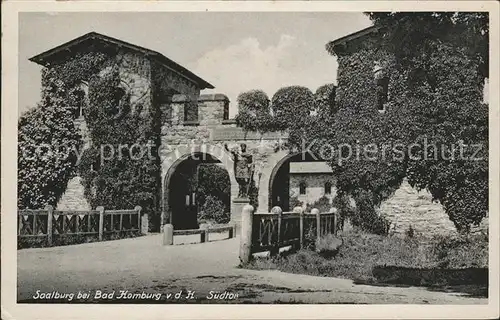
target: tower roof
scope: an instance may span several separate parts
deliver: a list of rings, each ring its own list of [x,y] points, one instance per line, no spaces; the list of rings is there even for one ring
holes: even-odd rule
[[[379,31],[380,27],[376,26],[371,26],[363,29],[327,43],[326,48],[329,53],[333,55],[340,52],[347,44],[356,40],[359,40],[363,38]]]
[[[120,48],[141,54],[150,59],[154,60],[170,70],[192,82],[196,83],[200,89],[213,89],[214,86],[189,70],[158,52],[108,36],[94,32],[90,32],[39,54],[29,59],[31,61],[47,67],[54,63],[64,61],[75,55],[80,50],[92,47],[98,47],[105,50],[113,49],[120,49]]]

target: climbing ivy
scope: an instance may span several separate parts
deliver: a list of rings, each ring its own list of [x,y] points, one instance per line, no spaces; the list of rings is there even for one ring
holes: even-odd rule
[[[369,13],[371,19],[385,30],[384,41],[379,42],[383,49],[392,53],[395,58],[395,68],[406,76],[400,82],[402,89],[393,102],[409,113],[409,117],[405,118],[399,125],[406,128],[408,143],[435,145],[438,148],[426,148],[417,155],[418,160],[408,158],[406,174],[411,185],[421,189],[428,189],[435,200],[440,202],[459,231],[468,232],[473,224],[479,224],[488,211],[488,106],[482,103],[482,98],[484,78],[488,76],[488,13],[423,13],[416,15],[404,13]]]
[[[21,116],[18,122],[18,207],[23,208],[42,208],[48,204],[55,206],[65,190],[68,182],[75,174],[75,169],[81,147],[81,138],[74,122],[79,110],[84,102],[84,93],[79,87],[80,83],[104,66],[107,60],[103,54],[84,53],[76,55],[73,59],[42,69],[42,78],[41,101],[34,107]]]
[[[77,153],[80,148],[80,136],[74,125],[75,111],[79,106],[81,94],[74,88],[70,88],[61,81],[55,71],[50,69],[43,69],[42,74],[42,98],[39,104],[21,116],[18,123],[18,208],[42,209],[46,204],[55,206],[64,192],[68,182],[74,174],[74,169],[77,159]]]
[[[130,104],[131,93],[121,87],[119,70],[117,65],[111,65],[106,71],[94,75],[89,82],[89,102],[85,110],[85,118],[92,143],[92,147],[85,151],[79,169],[85,189],[85,195],[93,207],[99,205],[111,209],[132,208],[139,204],[147,213],[158,219],[158,179],[160,172],[156,140],[159,133],[154,126],[156,122],[153,118],[154,114],[143,113],[141,106]]]

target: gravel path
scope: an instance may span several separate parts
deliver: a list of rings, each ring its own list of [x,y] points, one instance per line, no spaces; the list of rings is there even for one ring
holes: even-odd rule
[[[161,235],[150,235],[144,237],[70,246],[18,250],[18,302],[44,302],[42,294],[56,292],[61,293],[75,293],[72,302],[106,302],[110,300],[96,297],[97,289],[106,294],[114,292],[113,302],[150,303],[308,303],[362,303],[379,304],[383,303],[442,304],[487,304],[487,299],[468,297],[457,293],[435,292],[421,288],[381,287],[353,284],[352,280],[282,273],[278,271],[257,271],[238,268],[238,238],[199,244],[191,244],[168,246],[161,246]],[[139,294],[158,294],[147,300],[139,300]],[[81,299],[77,299],[78,292],[89,295]],[[119,300],[120,290],[129,290]],[[175,241],[183,240],[189,242],[192,238],[179,239]],[[186,291],[195,291],[191,296]],[[59,301],[66,302],[70,297]],[[38,291],[38,299],[34,299]],[[180,298],[176,299],[176,292]]]

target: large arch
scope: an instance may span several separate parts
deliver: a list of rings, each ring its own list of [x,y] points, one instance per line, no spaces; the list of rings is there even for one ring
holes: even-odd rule
[[[161,156],[162,164],[162,197],[161,228],[165,224],[170,222],[172,218],[168,212],[169,204],[170,183],[176,171],[182,163],[189,159],[196,159],[202,161],[209,159],[217,159],[228,172],[231,184],[231,193],[230,197],[231,201],[238,196],[238,185],[235,178],[234,171],[234,162],[231,155],[225,150],[217,145],[205,143],[200,144],[182,145],[177,146],[174,150],[167,152]]]
[[[304,160],[307,161],[316,160],[314,156],[309,153],[297,152],[291,153],[287,150],[283,150],[274,154],[268,158],[266,165],[262,170],[259,183],[259,203],[258,212],[270,212],[271,208],[276,204],[273,198],[277,195],[273,194],[273,189],[275,182],[281,171],[286,170],[286,167],[292,159],[300,157],[300,158],[305,154]],[[283,191],[289,196],[287,188]],[[291,210],[293,208],[287,208]]]

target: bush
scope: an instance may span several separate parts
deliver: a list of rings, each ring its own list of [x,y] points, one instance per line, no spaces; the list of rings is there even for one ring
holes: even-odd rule
[[[317,252],[321,255],[326,258],[330,258],[338,254],[339,251],[343,243],[342,239],[330,234],[327,235],[320,238],[320,239],[316,241],[315,248],[316,252]]]
[[[488,239],[482,235],[466,238],[437,237],[429,243],[422,243],[413,238],[407,238],[389,237],[356,231],[350,232],[324,238],[318,242],[316,252],[309,248],[305,248],[297,252],[268,259],[256,259],[247,267],[257,269],[276,269],[286,272],[322,276],[347,278],[360,281],[379,282],[378,276],[386,277],[387,272],[396,270],[402,274],[410,272],[414,278],[415,274],[427,274],[428,278],[423,285],[434,285],[433,281],[451,280],[458,275],[474,272],[488,267]],[[332,259],[332,252],[338,245],[337,239],[341,239],[341,247]],[[406,281],[401,277],[395,275],[394,281]],[[381,279],[385,281],[391,279]]]
[[[198,219],[201,221],[205,221],[214,222],[218,224],[228,223],[230,221],[230,217],[229,213],[225,209],[224,203],[220,200],[210,195],[209,194],[206,198],[204,203],[200,210]]]
[[[306,207],[306,212],[310,212],[311,210],[315,208],[319,210],[321,213],[328,212],[329,212],[332,207],[331,203],[329,198],[325,196],[320,197],[318,200],[311,204],[308,203]]]
[[[364,193],[360,193],[356,198],[356,210],[351,220],[353,225],[358,227],[365,231],[380,235],[387,235],[389,231],[390,226],[390,222],[382,216],[379,216],[375,209],[373,201],[369,192]]]
[[[301,207],[303,206],[303,202],[299,200],[298,201],[298,196],[292,196],[294,197],[290,197],[289,203],[289,207],[292,211],[294,207]]]

